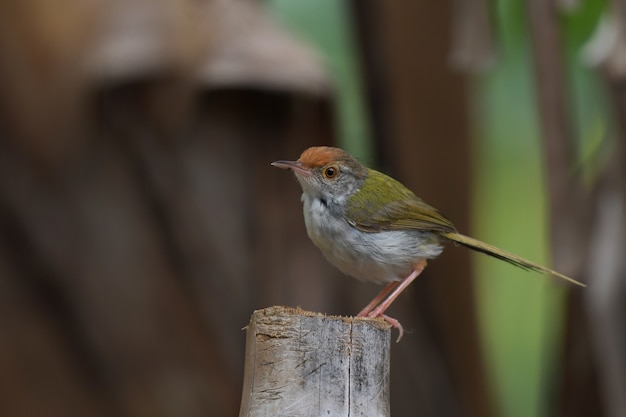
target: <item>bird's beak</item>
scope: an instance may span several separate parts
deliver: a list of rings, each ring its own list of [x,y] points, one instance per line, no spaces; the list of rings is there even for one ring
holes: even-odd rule
[[[300,175],[304,177],[310,177],[313,173],[299,161],[285,161],[281,160],[277,161],[271,163],[272,166],[283,169],[292,170],[296,174]]]

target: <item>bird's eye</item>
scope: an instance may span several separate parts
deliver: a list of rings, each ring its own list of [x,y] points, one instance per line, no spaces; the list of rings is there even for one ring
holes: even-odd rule
[[[330,167],[326,167],[323,172],[324,177],[328,179],[332,179],[336,177],[338,175],[339,171],[339,170],[337,167],[333,166],[328,166]]]

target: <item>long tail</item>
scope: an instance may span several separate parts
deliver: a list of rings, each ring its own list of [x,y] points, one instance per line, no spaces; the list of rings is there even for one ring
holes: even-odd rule
[[[574,279],[548,268],[496,247],[467,236],[452,232],[442,233],[443,237],[467,247],[476,251],[481,252],[507,262],[523,269],[547,273],[568,281],[579,286],[586,287],[586,285]]]

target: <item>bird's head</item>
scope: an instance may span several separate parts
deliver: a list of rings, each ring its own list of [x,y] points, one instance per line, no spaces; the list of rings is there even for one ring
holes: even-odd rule
[[[302,187],[304,193],[316,198],[341,204],[348,197],[359,190],[368,175],[368,169],[360,163],[353,157],[342,149],[331,147],[312,147],[305,150],[297,161],[275,161],[271,165],[276,167],[293,171]]]

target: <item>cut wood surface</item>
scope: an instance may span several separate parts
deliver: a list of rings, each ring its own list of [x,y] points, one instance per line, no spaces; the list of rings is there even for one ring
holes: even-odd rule
[[[287,307],[271,307],[266,309],[254,311],[247,329],[246,360],[240,417],[281,416],[326,416],[345,417],[352,416],[389,417],[389,397],[390,326],[382,320],[328,316]]]

